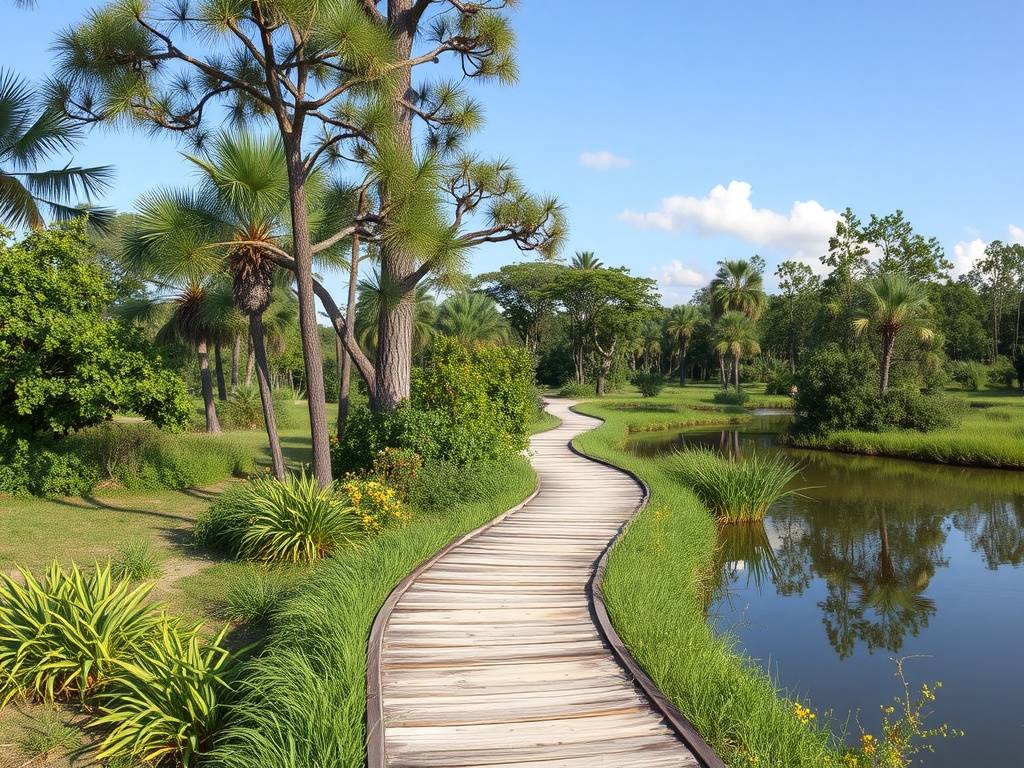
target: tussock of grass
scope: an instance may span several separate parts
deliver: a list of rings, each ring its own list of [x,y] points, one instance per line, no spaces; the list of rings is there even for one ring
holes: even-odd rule
[[[249,623],[268,619],[281,603],[287,593],[289,585],[283,575],[275,571],[255,566],[248,566],[242,576],[231,588],[226,596],[225,617],[232,622]]]
[[[478,467],[465,478],[463,501],[433,512],[415,511],[409,523],[391,529],[355,548],[342,550],[318,565],[314,577],[304,581],[275,613],[265,652],[245,666],[240,699],[230,713],[228,724],[207,764],[221,768],[311,768],[365,765],[366,643],[373,620],[390,591],[406,574],[453,539],[479,526],[523,499],[534,488],[534,475],[525,459]]]
[[[133,582],[155,580],[160,574],[161,570],[156,556],[152,550],[150,542],[144,539],[138,539],[119,546],[117,555],[112,561],[112,571],[114,578]]]
[[[743,460],[721,456],[708,449],[695,449],[676,453],[673,458],[674,473],[683,483],[690,487],[703,504],[725,523],[738,523],[762,520],[769,508],[775,501],[799,491],[786,489],[787,484],[799,474],[799,466],[780,454],[765,456],[755,454]]]
[[[82,741],[82,734],[79,729],[66,723],[56,710],[47,710],[35,720],[32,726],[28,728],[18,741],[18,746],[21,752],[31,757],[40,757],[56,750],[70,751],[80,746]]]
[[[594,402],[579,406],[580,411],[607,419],[606,425],[575,440],[579,449],[635,472],[651,486],[651,500],[612,550],[603,586],[605,599],[615,626],[625,643],[664,693],[681,710],[732,768],[757,765],[761,768],[819,768],[840,765],[836,741],[822,725],[802,725],[794,715],[793,704],[787,701],[762,667],[737,651],[731,639],[717,636],[708,623],[705,612],[710,579],[714,577],[717,523],[694,493],[677,480],[673,457],[639,458],[622,448],[631,417]]]

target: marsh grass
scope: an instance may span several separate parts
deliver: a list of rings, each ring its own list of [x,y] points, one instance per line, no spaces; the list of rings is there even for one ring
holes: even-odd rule
[[[607,419],[605,425],[574,440],[578,449],[637,473],[651,488],[650,500],[611,551],[602,590],[614,625],[634,656],[663,691],[732,768],[836,768],[841,765],[842,723],[834,736],[824,715],[806,724],[794,716],[793,704],[757,661],[744,655],[728,635],[719,636],[707,622],[706,607],[718,576],[718,523],[694,492],[677,479],[674,456],[638,457],[624,446],[634,418],[624,411],[607,408],[603,402],[578,405],[579,411]],[[657,401],[678,401],[679,388],[669,388]]]
[[[248,566],[243,574],[228,591],[224,613],[228,620],[239,623],[250,623],[268,619],[278,607],[286,595],[290,586],[288,580],[279,572],[255,566]]]
[[[744,459],[722,456],[708,449],[692,449],[675,453],[672,458],[673,473],[685,484],[690,487],[703,504],[723,523],[742,523],[762,520],[773,503],[787,496],[800,494],[801,489],[786,489],[787,485],[800,474],[800,466],[780,454],[764,455],[754,454]]]

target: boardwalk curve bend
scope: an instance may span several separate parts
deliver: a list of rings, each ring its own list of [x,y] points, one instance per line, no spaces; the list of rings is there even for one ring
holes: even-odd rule
[[[641,482],[622,471],[577,454],[569,443],[575,436],[598,425],[600,420],[570,411],[571,401],[550,401],[547,409],[563,421],[560,426],[531,438],[531,458],[539,477],[539,490],[522,505],[448,547],[404,580],[384,604],[371,633],[368,658],[368,768],[680,768],[717,768],[723,764],[629,656],[611,627],[600,599],[594,600],[592,579],[601,577],[606,549],[647,498]]]

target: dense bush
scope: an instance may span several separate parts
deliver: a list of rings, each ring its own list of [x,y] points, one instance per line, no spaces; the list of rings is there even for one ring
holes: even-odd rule
[[[443,461],[463,465],[513,454],[527,447],[529,425],[535,410],[532,361],[524,349],[505,346],[482,346],[470,351],[450,338],[436,340],[427,366],[413,370],[410,400],[391,413],[375,414],[364,408],[356,408],[350,413],[343,440],[332,443],[332,455],[336,473],[341,474],[368,469],[379,453],[388,448],[398,448],[417,453],[425,461]]]
[[[948,371],[952,380],[966,390],[977,391],[984,389],[988,376],[988,369],[981,363],[973,361],[955,361],[948,364]]]
[[[766,381],[766,394],[775,395],[790,395],[795,382],[795,376],[786,365],[773,367]]]
[[[665,385],[664,377],[660,373],[650,372],[648,373],[642,372],[634,375],[633,382],[643,397],[655,397],[662,391]]]
[[[749,394],[744,390],[736,391],[724,389],[715,392],[712,398],[714,403],[724,405],[742,406],[749,400]]]
[[[997,356],[989,369],[988,376],[989,382],[998,387],[1012,388],[1013,387],[1017,372],[1012,360],[1005,356]]]
[[[249,566],[241,579],[231,586],[226,597],[225,617],[231,621],[245,623],[261,621],[270,617],[287,593],[288,583],[279,572],[258,566]]]
[[[582,399],[595,397],[595,385],[587,383],[579,383],[570,381],[563,384],[560,388],[558,393],[560,397],[572,399]]]
[[[406,499],[412,486],[419,476],[423,465],[422,457],[413,451],[407,449],[393,448],[389,447],[382,450],[375,456],[369,473],[371,477],[394,489],[401,499]]]
[[[927,431],[950,426],[959,419],[962,410],[952,399],[937,394],[925,395],[911,383],[899,384],[890,388],[884,396],[879,393],[879,374],[876,358],[865,350],[844,351],[834,345],[828,345],[809,356],[798,370],[796,381],[798,392],[795,406],[797,415],[796,430],[804,434],[825,434],[841,430],[882,431],[888,429],[908,429]]]
[[[252,454],[225,436],[200,434],[168,434],[148,424],[134,424],[110,422],[81,432],[68,440],[68,447],[100,468],[104,478],[132,490],[178,489],[210,485],[231,476],[242,476],[255,471]]]
[[[0,383],[0,422],[5,440],[49,438],[107,420],[118,412],[136,412],[167,428],[184,428],[192,408],[182,379],[163,367],[159,358],[142,335],[109,318],[108,308],[112,295],[104,276],[91,257],[82,221],[31,232],[20,244],[9,245],[9,232],[0,231],[0,370],[5,371]]]

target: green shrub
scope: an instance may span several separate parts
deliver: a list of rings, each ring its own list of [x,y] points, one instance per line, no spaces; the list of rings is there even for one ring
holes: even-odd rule
[[[255,466],[251,453],[225,436],[200,434],[169,434],[149,424],[125,423],[107,423],[81,432],[67,441],[69,449],[88,458],[100,468],[107,478],[130,490],[178,489],[211,485],[231,476],[241,476],[254,472]]]
[[[662,391],[665,385],[664,377],[661,374],[652,372],[642,372],[637,374],[633,378],[633,382],[640,392],[643,397],[655,397]]]
[[[98,467],[88,460],[68,451],[68,446],[51,440],[32,443],[26,440],[0,440],[0,493],[15,495],[60,496],[85,495],[91,493],[99,479]]]
[[[419,454],[424,461],[443,461],[464,465],[510,455],[525,448],[534,407],[532,368],[524,350],[508,347],[483,347],[470,351],[451,339],[443,338],[435,342],[427,366],[413,369],[410,400],[390,413],[374,414],[364,407],[354,408],[349,416],[343,440],[332,442],[332,459],[336,473],[340,475],[369,468],[377,455],[386,448],[399,448]]]
[[[577,399],[592,398],[596,396],[595,391],[595,385],[587,383],[567,382],[561,386],[558,393],[560,397],[572,399]]]
[[[985,386],[988,375],[988,370],[982,363],[971,361],[955,361],[948,363],[948,371],[952,380],[966,390],[973,391],[981,391]]]
[[[160,574],[160,567],[149,542],[143,539],[139,539],[122,545],[118,549],[118,555],[112,560],[112,569],[114,578],[133,582],[155,580]]]
[[[230,430],[253,430],[265,428],[261,396],[258,386],[254,384],[240,384],[233,389],[227,401],[218,403],[218,417],[223,428]],[[290,426],[292,411],[288,406],[289,394],[278,388],[272,392],[272,403],[278,429],[286,429]]]
[[[791,370],[784,365],[774,367],[766,381],[766,388],[765,393],[772,395],[790,395],[795,382],[795,377]]]
[[[268,477],[256,478],[221,496],[197,522],[195,536],[198,541],[219,546],[242,558],[262,562],[313,562],[361,539],[364,534],[362,522],[348,497],[334,485],[322,489],[313,476],[289,476],[284,482]]]
[[[672,464],[673,473],[696,494],[701,501],[721,522],[736,523],[762,520],[771,505],[780,499],[800,492],[785,487],[799,474],[800,467],[779,453],[765,456],[755,454],[746,459],[726,458],[704,448],[677,453]]]
[[[176,621],[162,619],[156,632],[150,633],[134,659],[119,661],[117,674],[109,688],[99,696],[101,716],[89,725],[107,731],[97,750],[98,759],[119,757],[139,760],[147,764],[158,764],[170,760],[187,768],[208,748],[221,723],[232,688],[236,665],[223,643],[226,628],[210,642],[203,640],[198,626],[188,630],[180,629]]]
[[[151,585],[134,586],[114,578],[110,566],[99,566],[87,576],[74,563],[66,571],[55,561],[41,581],[24,569],[18,570],[24,585],[8,574],[0,573],[0,702],[6,703],[15,696],[24,695],[49,702],[76,697],[85,702],[117,672],[116,665],[137,655],[142,642],[154,628],[156,620],[147,603]]]
[[[930,395],[923,394],[915,388],[903,386],[891,389],[877,399],[875,421],[881,423],[883,428],[905,429],[926,432],[953,426],[959,422],[963,415],[964,405],[960,400],[936,394]]]
[[[257,622],[269,618],[289,590],[287,584],[278,572],[255,566],[250,566],[238,581],[231,586],[226,599],[225,617],[231,621],[241,623]]]
[[[388,447],[379,452],[375,457],[370,471],[370,475],[389,487],[393,488],[401,499],[406,499],[410,489],[419,475],[423,464],[422,457],[413,451],[406,449]]]
[[[988,379],[990,383],[998,387],[1007,388],[1013,388],[1017,372],[1012,360],[1005,356],[997,356],[988,370]]]
[[[744,389],[738,392],[731,390],[719,390],[714,393],[712,399],[714,403],[724,405],[743,406],[749,400],[749,395]]]

